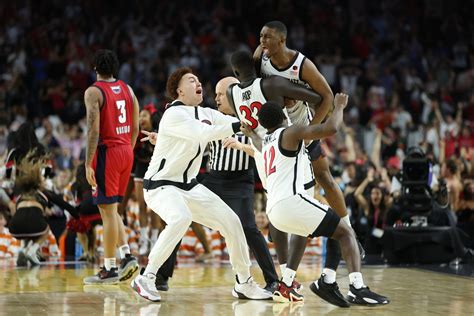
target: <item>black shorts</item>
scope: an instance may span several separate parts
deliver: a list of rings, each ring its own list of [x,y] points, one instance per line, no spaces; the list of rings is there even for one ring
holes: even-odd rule
[[[305,148],[307,149],[311,161],[315,161],[322,157],[324,157],[321,146],[321,141],[319,140],[314,140],[310,145]]]
[[[133,174],[134,174],[133,176],[135,181],[139,180],[143,180],[145,174],[148,168],[149,164],[148,162],[144,162],[136,161]]]
[[[46,219],[43,214],[43,209],[36,207],[22,207],[17,210],[11,220],[9,226],[9,230],[13,237],[18,239],[35,238],[39,237],[43,235],[47,232],[49,228]]]

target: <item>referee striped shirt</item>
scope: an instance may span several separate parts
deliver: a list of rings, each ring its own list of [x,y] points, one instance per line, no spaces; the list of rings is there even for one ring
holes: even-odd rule
[[[243,171],[252,168],[250,161],[251,157],[243,151],[235,149],[223,147],[224,140],[220,140],[216,141],[209,142],[210,154],[210,169],[214,171]],[[244,144],[250,144],[250,139],[244,135],[240,132],[231,136],[235,138],[240,142]]]

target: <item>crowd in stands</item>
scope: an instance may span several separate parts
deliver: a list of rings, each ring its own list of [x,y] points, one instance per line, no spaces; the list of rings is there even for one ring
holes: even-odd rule
[[[369,242],[369,252],[380,253],[378,240],[370,242],[373,230],[396,224],[387,220],[393,201],[393,179],[400,172],[408,148],[420,146],[432,163],[433,177],[447,185],[450,212],[457,214],[459,227],[474,241],[474,37],[473,2],[449,1],[340,1],[336,0],[310,1],[209,1],[123,1],[25,1],[0,3],[0,156],[7,160],[10,135],[24,123],[33,126],[38,140],[50,153],[55,172],[52,184],[57,192],[70,197],[67,187],[74,179],[75,170],[83,160],[85,148],[85,111],[83,93],[96,77],[89,60],[97,48],[111,48],[117,52],[121,65],[117,76],[133,87],[141,106],[152,105],[161,110],[166,102],[165,87],[168,74],[178,67],[187,66],[194,68],[204,85],[204,106],[214,107],[214,85],[221,77],[230,75],[229,58],[231,53],[241,49],[254,50],[258,44],[260,30],[265,21],[279,19],[288,26],[288,46],[298,50],[314,61],[334,92],[343,91],[351,96],[345,115],[345,128],[335,137],[325,141],[324,150],[331,163],[331,168],[345,195],[352,222],[359,236]],[[7,198],[1,198],[0,233],[0,258],[15,255],[15,242],[6,237],[8,215],[13,203]],[[202,254],[203,249],[190,231],[184,239],[182,253]],[[257,199],[256,214],[260,229],[264,232],[268,223],[263,213],[264,201]],[[215,244],[222,239],[207,230],[213,253],[225,256],[225,247]],[[131,240],[139,233],[129,219]],[[4,183],[6,194],[11,189]],[[318,195],[324,201],[324,191]],[[131,213],[137,207],[128,207]],[[5,171],[0,176],[3,182]]]

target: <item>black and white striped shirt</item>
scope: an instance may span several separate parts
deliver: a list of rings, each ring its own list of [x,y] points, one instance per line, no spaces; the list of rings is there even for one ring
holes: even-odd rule
[[[217,141],[213,141],[209,143],[210,156],[209,159],[210,169],[213,171],[240,171],[247,170],[252,168],[251,157],[243,151],[235,149],[223,147],[224,140],[219,140]],[[231,136],[235,138],[240,142],[244,144],[250,144],[250,139],[244,135],[240,132]]]

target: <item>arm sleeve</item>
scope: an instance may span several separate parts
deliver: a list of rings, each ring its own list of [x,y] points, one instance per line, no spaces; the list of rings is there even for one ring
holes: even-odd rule
[[[48,190],[44,190],[43,192],[47,197],[49,201],[55,205],[71,214],[74,218],[78,218],[80,216],[79,215],[75,207],[65,201],[62,197],[57,194],[53,192]]]
[[[160,128],[160,133],[164,133],[168,135],[184,139],[194,140],[199,139],[207,142],[224,138],[234,134],[232,123],[235,121],[222,125],[210,125],[202,122],[189,115],[190,114],[177,108],[171,108],[166,111],[161,121]]]

